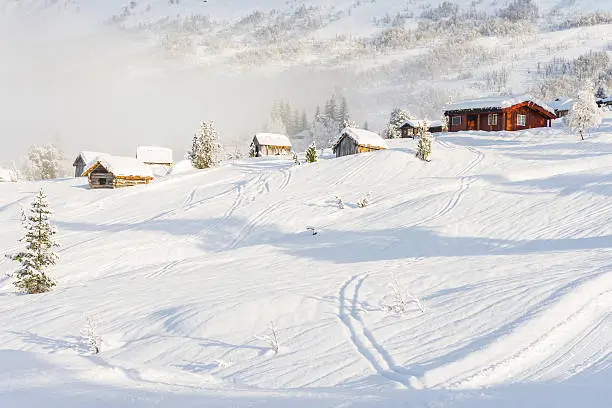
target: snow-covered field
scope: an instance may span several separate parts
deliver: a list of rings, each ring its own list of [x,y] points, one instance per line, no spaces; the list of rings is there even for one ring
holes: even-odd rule
[[[0,255],[17,250],[22,232],[18,213],[41,187],[48,195],[61,246],[59,264],[51,271],[59,286],[47,295],[18,296],[6,275],[16,267],[8,258],[0,260],[0,407],[56,406],[61,407],[288,407],[611,407],[612,399],[612,115],[608,114],[602,126],[581,142],[560,127],[512,133],[473,133],[439,134],[434,145],[433,161],[426,164],[415,159],[413,140],[391,141],[389,150],[295,166],[283,159],[245,159],[204,171],[179,171],[150,185],[114,190],[89,190],[85,179],[0,184]],[[423,303],[424,313],[415,306],[403,316],[389,315],[382,308],[393,274]],[[101,355],[90,356],[80,335],[87,314],[96,318],[103,341]],[[279,331],[280,349],[276,355],[262,339],[273,321]],[[370,205],[359,209],[354,202],[370,192]],[[335,194],[344,198],[346,209],[337,208]],[[305,230],[315,226],[317,235]]]

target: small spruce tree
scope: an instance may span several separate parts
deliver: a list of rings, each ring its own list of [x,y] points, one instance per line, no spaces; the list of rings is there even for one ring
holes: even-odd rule
[[[214,122],[202,122],[198,131],[194,136],[191,150],[188,154],[188,156],[195,168],[200,169],[215,167],[219,162],[219,156],[221,149],[218,139],[218,135],[213,123]]]
[[[255,144],[253,143],[251,143],[249,147],[249,157],[255,157],[256,155]]]
[[[309,163],[317,162],[318,160],[318,155],[315,142],[313,141],[308,147],[306,151],[306,161]]]
[[[416,156],[420,159],[426,161],[430,161],[430,157],[432,146],[431,139],[431,135],[429,131],[429,123],[426,121],[424,121],[419,129],[419,139]]]
[[[20,240],[26,242],[26,249],[12,256],[11,259],[20,263],[22,267],[14,274],[15,280],[14,285],[21,291],[30,294],[43,293],[51,290],[55,283],[45,272],[47,268],[56,264],[58,256],[53,252],[53,248],[59,246],[53,239],[56,231],[49,219],[50,211],[46,197],[41,189],[32,203],[29,216],[23,215],[23,223],[27,234]]]
[[[590,128],[596,127],[600,125],[602,119],[600,110],[596,103],[592,88],[587,87],[579,93],[576,101],[572,107],[568,115],[564,118],[565,122],[572,132],[576,133],[580,136],[580,140],[584,140],[584,131]]]

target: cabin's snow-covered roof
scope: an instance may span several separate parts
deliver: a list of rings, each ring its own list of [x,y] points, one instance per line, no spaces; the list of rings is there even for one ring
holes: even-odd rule
[[[16,178],[14,173],[12,170],[0,168],[0,182],[11,182],[16,181]]]
[[[98,163],[102,166],[109,172],[116,176],[123,177],[128,177],[130,176],[154,179],[151,168],[136,158],[119,156],[102,155],[92,162],[87,165],[87,168],[83,174],[84,177],[95,168]]]
[[[138,160],[144,163],[159,164],[173,164],[173,151],[169,148],[154,146],[137,146],[137,152],[136,156]]]
[[[77,157],[78,160],[79,155],[87,165],[88,164],[92,162],[102,155],[106,155],[106,153],[90,151],[81,151]]]
[[[291,142],[287,136],[282,134],[268,133],[256,133],[255,136],[260,145],[273,146],[290,147],[292,146]]]
[[[421,127],[421,126],[424,121],[424,120],[411,119],[407,119],[400,127],[407,125],[408,125],[413,128],[417,128]],[[442,126],[442,122],[440,120],[430,121],[428,120],[429,127],[440,127]]]
[[[505,109],[524,102],[531,102],[554,115],[555,113],[554,109],[542,102],[526,94],[521,95],[511,96],[491,97],[481,98],[454,103],[447,106],[446,111],[464,111],[475,110],[498,109]]]
[[[574,104],[574,99],[572,98],[567,97],[565,98],[556,98],[555,100],[547,102],[547,105],[552,108],[556,110],[567,110],[571,109]]]
[[[343,135],[346,135],[355,141],[358,145],[367,146],[377,147],[382,148],[387,148],[387,143],[381,136],[376,133],[363,129],[347,127],[342,130],[340,138],[336,141],[335,145],[337,145],[342,138]]]

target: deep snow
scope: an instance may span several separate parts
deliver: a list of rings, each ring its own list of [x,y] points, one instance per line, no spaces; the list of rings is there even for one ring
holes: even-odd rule
[[[389,141],[389,150],[295,166],[287,159],[248,159],[229,162],[216,169],[201,171],[182,169],[149,185],[115,190],[89,190],[85,178],[29,183],[0,183],[0,255],[16,251],[21,232],[18,213],[41,187],[48,195],[61,246],[59,265],[51,271],[59,284],[51,294],[17,296],[7,275],[16,265],[2,256],[0,267],[0,407],[54,406],[63,407],[102,406],[265,407],[444,407],[609,407],[612,403],[612,335],[610,330],[612,303],[612,115],[608,114],[602,127],[581,143],[561,127],[510,133],[475,132],[437,135],[431,164],[415,159],[413,140]],[[425,313],[415,309],[398,318],[381,309],[393,273],[424,303]],[[79,333],[85,324],[84,314],[96,317],[104,343],[100,356],[88,356]],[[259,338],[272,320],[279,329],[282,350],[276,355]],[[370,191],[370,206],[358,209],[354,202]],[[336,206],[335,194],[348,204],[343,211]],[[308,224],[317,227],[317,236],[305,230]]]

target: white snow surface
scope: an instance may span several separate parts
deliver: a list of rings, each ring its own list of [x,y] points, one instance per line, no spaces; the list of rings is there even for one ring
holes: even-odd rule
[[[103,155],[88,164],[84,174],[89,172],[98,162],[111,173],[112,173],[116,176],[136,176],[153,178],[153,173],[151,168],[136,158],[120,156]]]
[[[291,147],[292,145],[290,139],[286,135],[273,133],[267,133],[263,132],[261,133],[256,133],[255,137],[261,145],[272,146]]]
[[[571,109],[575,102],[574,98],[564,97],[566,98],[556,98],[555,100],[547,102],[548,106],[555,110],[571,110]]]
[[[13,171],[8,169],[0,168],[0,182],[12,182],[17,180]]]
[[[384,148],[388,147],[386,142],[381,136],[374,132],[363,129],[353,128],[347,127],[340,132],[340,136],[345,134],[352,139],[359,145],[370,146]],[[336,143],[336,144],[340,141],[340,137]]]
[[[207,170],[185,169],[152,184],[114,190],[88,190],[83,178],[0,184],[0,407],[273,407],[318,408],[322,407],[609,408],[612,402],[612,113],[607,113],[603,124],[581,142],[556,120],[554,127],[502,133],[472,132],[434,134],[432,161],[426,164],[415,157],[416,141],[409,139],[388,140],[389,149],[298,166],[279,158],[235,160]],[[59,282],[54,291],[41,295],[17,295],[8,276],[18,265],[3,256],[21,249],[20,207],[26,208],[41,187],[48,196],[57,233],[59,264],[48,272]],[[402,316],[389,315],[380,304],[389,297],[392,274],[424,304],[424,313],[415,306]],[[80,333],[86,322],[84,314],[95,317],[102,340],[101,354],[89,356]],[[278,330],[281,348],[276,355],[262,338],[273,321]],[[359,209],[355,202],[370,191],[370,206]],[[338,209],[335,196],[342,196],[347,208]],[[305,229],[314,225],[317,236]]]
[[[140,161],[144,163],[159,164],[167,164],[169,165],[173,163],[173,153],[172,149],[156,146],[138,146],[137,151],[136,158]]]
[[[526,101],[531,102],[541,107],[554,115],[555,113],[554,109],[543,102],[526,94],[521,95],[477,98],[476,99],[461,101],[451,104],[446,107],[446,111],[454,111],[480,109],[504,109],[522,103]]]

